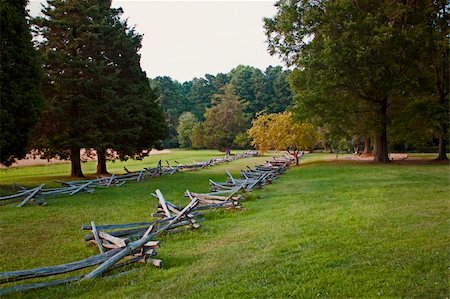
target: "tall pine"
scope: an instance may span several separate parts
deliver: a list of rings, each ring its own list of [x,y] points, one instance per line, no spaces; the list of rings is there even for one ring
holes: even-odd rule
[[[71,176],[76,177],[83,176],[79,154],[81,148],[97,148],[99,158],[97,173],[107,173],[105,156],[106,149],[114,148],[123,159],[144,149],[151,147],[164,137],[164,123],[161,109],[156,102],[156,97],[148,84],[145,73],[140,69],[140,57],[137,53],[141,46],[141,36],[128,28],[126,23],[120,19],[121,9],[111,9],[111,0],[99,0],[91,1],[75,0],[71,1],[49,0],[43,11],[44,17],[35,20],[44,39],[41,45],[44,61],[44,69],[46,73],[45,90],[48,106],[38,127],[41,134],[37,144],[42,148],[46,148],[49,154],[70,155],[72,165]]]
[[[25,8],[28,1],[22,0],[1,0],[0,11],[0,34],[1,38],[0,51],[0,96],[1,100],[0,109],[1,130],[0,139],[0,164],[9,165],[19,158],[23,158],[26,154],[31,127],[37,122],[43,103],[43,99],[40,92],[41,72],[39,57],[37,51],[33,48],[29,26],[26,19],[27,15]]]

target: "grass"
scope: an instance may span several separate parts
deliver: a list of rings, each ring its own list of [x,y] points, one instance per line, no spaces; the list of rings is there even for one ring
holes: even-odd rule
[[[131,266],[128,273],[117,276],[118,271],[98,280],[28,292],[15,296],[29,298],[74,297],[95,298],[102,297],[121,298],[176,297],[205,298],[327,297],[397,297],[438,298],[448,297],[449,236],[448,225],[449,164],[433,163],[394,163],[387,165],[363,162],[341,161],[325,161],[323,154],[313,154],[305,156],[300,167],[294,167],[272,184],[250,194],[242,211],[231,212],[219,211],[209,212],[199,231],[160,236],[161,246],[158,256],[165,262],[165,269],[156,269],[149,266]],[[161,177],[141,183],[131,183],[119,188],[112,188],[72,197],[51,198],[47,207],[29,206],[17,209],[12,206],[0,207],[0,272],[75,261],[96,253],[95,248],[86,248],[79,227],[93,220],[98,224],[148,220],[157,202],[148,195],[157,188],[161,189],[166,198],[177,203],[187,203],[181,194],[187,189],[198,192],[208,191],[208,178],[225,180],[224,170],[228,169],[236,175],[241,168],[265,161],[266,157],[241,160],[200,171]],[[0,184],[25,180],[31,184],[48,181],[68,173],[58,165],[41,168],[32,167],[9,171],[0,178]],[[176,151],[166,156],[179,162],[206,159],[216,153]],[[155,156],[141,163],[154,163],[162,157]],[[140,164],[126,164],[128,168],[139,169]],[[110,170],[117,166],[117,172],[124,166],[116,163]]]

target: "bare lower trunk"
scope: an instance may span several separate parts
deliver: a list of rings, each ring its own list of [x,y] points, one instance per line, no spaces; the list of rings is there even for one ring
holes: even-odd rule
[[[374,152],[374,161],[383,162],[390,162],[388,154],[387,141],[387,98],[380,101],[380,115],[379,113],[380,120],[380,126],[376,135],[376,139],[375,141],[376,145],[376,149]]]
[[[354,144],[353,142],[354,150],[354,154],[359,154],[359,145],[360,147],[359,140],[359,136],[355,138],[354,139]]]
[[[80,177],[84,177],[83,173],[82,173],[80,157],[80,148],[78,147],[72,147],[71,150],[71,175],[69,176],[78,178]]]
[[[446,133],[442,134],[441,135],[439,138],[439,155],[437,159],[435,160],[444,161],[448,160],[446,153],[446,141],[445,134]]]
[[[373,149],[373,154],[374,154],[379,150],[377,149],[378,147],[377,139],[376,138],[372,139],[374,140]]]
[[[226,147],[225,151],[225,155],[227,156],[231,155],[231,152],[230,147]]]
[[[368,154],[370,153],[370,137],[365,137],[364,140],[364,149],[363,154],[367,155]]]
[[[383,162],[390,162],[388,154],[386,132],[381,131],[377,133],[377,134],[375,142],[376,142],[376,150],[374,153],[374,161]]]
[[[299,159],[298,154],[299,156],[299,151],[297,150],[291,151],[289,150],[287,151],[289,155],[293,156],[295,160],[295,165],[297,165],[298,167],[299,163]]]
[[[109,174],[107,170],[106,161],[106,150],[102,149],[98,149],[97,152],[97,169],[96,174],[99,175]]]

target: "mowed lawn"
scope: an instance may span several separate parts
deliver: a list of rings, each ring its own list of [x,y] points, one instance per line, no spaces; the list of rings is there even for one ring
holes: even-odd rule
[[[164,261],[164,269],[157,269],[147,265],[135,265],[109,273],[105,277],[91,281],[27,292],[14,296],[27,298],[74,297],[99,298],[222,298],[313,297],[398,297],[441,298],[448,297],[449,235],[448,223],[449,167],[446,163],[401,162],[388,165],[364,162],[326,160],[335,157],[312,154],[304,156],[299,167],[293,167],[272,184],[248,195],[242,211],[213,211],[206,214],[199,230],[159,236],[162,245],[157,256]],[[80,227],[93,221],[99,224],[145,221],[151,218],[157,201],[148,195],[159,187],[168,200],[179,204],[188,202],[182,195],[186,189],[196,192],[208,191],[208,177],[223,182],[227,168],[236,176],[240,169],[265,161],[271,157],[257,157],[197,171],[156,178],[142,183],[128,183],[122,187],[97,190],[92,194],[82,194],[72,197],[49,198],[47,207],[29,206],[17,209],[12,205],[0,207],[0,271],[9,271],[69,262],[84,258],[97,253],[94,247],[86,247]],[[15,182],[33,185],[62,177],[68,173],[68,168],[51,171],[63,165],[34,167],[0,172],[0,184],[5,185]],[[160,159],[173,159],[183,163],[204,160],[220,153],[203,151],[175,151],[170,154],[152,157],[140,162],[133,161],[110,164],[110,171],[120,173],[124,165],[135,171]],[[94,170],[95,165],[82,164],[87,169]],[[121,276],[122,270],[130,270]]]

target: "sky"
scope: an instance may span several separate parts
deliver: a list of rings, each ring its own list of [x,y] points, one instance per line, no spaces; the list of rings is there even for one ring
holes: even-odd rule
[[[141,65],[148,77],[153,78],[157,76],[169,76],[181,82],[187,81],[197,77],[202,77],[206,74],[228,73],[232,69],[240,64],[253,66],[263,70],[270,65],[283,65],[279,58],[268,54],[262,18],[273,16],[276,12],[274,5],[275,1],[164,1],[142,0],[113,0],[112,7],[122,7],[130,26],[136,26],[136,31],[144,35],[141,52]],[[43,0],[31,0],[28,8],[32,16],[38,15]]]

